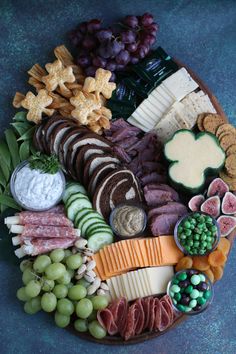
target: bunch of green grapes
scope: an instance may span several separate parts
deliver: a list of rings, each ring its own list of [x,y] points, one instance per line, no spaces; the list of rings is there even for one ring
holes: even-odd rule
[[[69,325],[72,317],[77,318],[74,322],[74,326],[77,331],[82,332],[89,331],[92,336],[99,339],[103,338],[106,334],[105,329],[97,322],[97,310],[107,308],[109,301],[106,295],[87,295],[87,287],[91,284],[83,278],[78,281],[74,282],[74,273],[82,264],[82,258],[80,254],[72,254],[70,250],[57,249],[52,251],[49,255],[40,255],[34,260],[26,260],[21,262],[20,267],[22,273],[22,279],[24,286],[17,290],[17,298],[25,303],[24,308],[25,312],[29,314],[34,314],[41,310],[49,313],[55,311],[54,317],[56,325],[63,328]]]

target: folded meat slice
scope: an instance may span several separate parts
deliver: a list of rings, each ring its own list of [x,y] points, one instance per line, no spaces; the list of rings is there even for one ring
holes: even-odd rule
[[[150,183],[164,183],[168,180],[167,179],[166,175],[155,172],[151,172],[153,173],[143,175],[140,179],[143,186]]]
[[[105,329],[106,329],[109,335],[114,335],[118,333],[118,327],[115,322],[114,319],[114,317],[112,313],[109,308],[108,308],[98,311],[97,315],[97,319],[101,326]]]
[[[148,190],[144,191],[144,195],[147,205],[151,207],[159,206],[167,203],[168,202],[173,201],[173,197],[172,192],[159,189],[155,189],[153,190]]]
[[[168,202],[168,203],[162,206],[155,208],[151,209],[148,213],[148,219],[152,218],[154,215],[169,214],[177,214],[180,216],[182,216],[186,214],[187,213],[187,209],[186,206],[178,202]]]
[[[150,183],[152,184],[147,184],[144,188],[144,193],[150,190],[154,191],[155,190],[162,190],[170,192],[172,196],[173,201],[179,201],[179,195],[173,188],[166,184],[154,183]]]
[[[150,226],[152,233],[154,236],[167,235],[173,234],[174,229],[175,225],[179,219],[179,215],[177,214],[163,214],[161,215],[153,216],[150,221]]]

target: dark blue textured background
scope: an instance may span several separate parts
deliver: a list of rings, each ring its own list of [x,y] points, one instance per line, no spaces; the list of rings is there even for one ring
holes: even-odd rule
[[[174,1],[122,0],[118,1],[90,0],[81,1],[77,0],[0,0],[0,113],[1,133],[8,125],[15,110],[11,106],[11,100],[17,90],[24,92],[28,89],[26,72],[36,61],[43,65],[53,60],[52,51],[54,47],[66,41],[66,32],[74,27],[78,22],[96,17],[104,18],[106,23],[128,14],[141,14],[146,11],[153,13],[160,25],[159,44],[163,46],[167,52],[180,59],[198,73],[218,98],[231,122],[236,125],[236,0],[184,0]],[[0,354],[23,354],[86,353],[131,354],[158,354],[202,354],[236,354],[236,304],[235,300],[236,286],[236,247],[234,247],[226,267],[224,277],[215,287],[215,299],[208,311],[190,319],[182,325],[163,336],[148,342],[133,346],[107,347],[83,341],[67,331],[55,327],[52,317],[44,313],[33,316],[23,314],[22,305],[15,298],[16,289],[21,286],[20,271],[8,262],[1,262],[0,271]],[[7,231],[1,225],[1,235]]]

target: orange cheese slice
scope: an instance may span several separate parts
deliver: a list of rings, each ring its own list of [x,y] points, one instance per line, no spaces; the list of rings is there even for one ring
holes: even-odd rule
[[[179,249],[176,244],[173,236],[159,236],[160,247],[161,263],[160,265],[164,266],[165,265],[173,265],[177,263],[183,256],[183,254]]]

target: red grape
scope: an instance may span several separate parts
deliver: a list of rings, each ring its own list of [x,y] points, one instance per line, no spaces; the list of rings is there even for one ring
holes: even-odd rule
[[[132,15],[129,15],[125,17],[123,21],[123,23],[132,28],[136,28],[138,25],[138,19],[137,17]]]
[[[79,66],[80,65],[81,67],[85,68],[91,65],[91,60],[90,56],[81,56],[77,58],[77,62]]]
[[[127,50],[131,53],[135,52],[137,49],[138,45],[135,41],[134,43],[128,44],[127,44],[125,48],[127,49],[125,50]]]
[[[91,77],[95,76],[95,75],[97,68],[93,66],[90,66],[86,68],[85,71],[85,72],[87,76],[93,76]]]
[[[156,40],[156,37],[152,35],[148,34],[147,33],[144,37],[143,35],[142,44],[146,46],[150,46],[154,44]]]
[[[114,72],[113,71],[111,77],[109,81],[111,82],[115,82],[116,80],[116,76]]]
[[[120,51],[124,48],[124,44],[116,40],[110,42],[111,57],[114,57],[120,53]]]
[[[130,61],[131,64],[136,64],[140,61],[139,60],[137,57],[133,56],[131,56]]]
[[[94,57],[92,62],[95,67],[98,67],[105,68],[107,63],[106,59],[105,59],[101,57],[98,56]]]
[[[101,20],[97,19],[94,19],[90,20],[87,24],[87,29],[89,33],[91,33],[95,32],[99,30],[101,26]]]
[[[117,65],[116,61],[112,60],[111,60],[107,62],[106,69],[112,72],[116,70]]]
[[[97,39],[101,42],[108,40],[110,40],[112,37],[112,31],[109,29],[103,29],[99,30],[96,34]]]
[[[90,50],[96,47],[97,43],[95,38],[91,35],[87,34],[84,38],[84,40],[82,42],[83,47],[86,49]]]
[[[83,22],[78,26],[78,30],[80,30],[84,35],[87,31],[87,22]]]
[[[126,50],[122,50],[116,57],[116,62],[119,64],[124,65],[128,64],[128,63],[130,60],[130,55],[128,51]]]
[[[125,69],[126,65],[118,64],[117,63],[116,71],[123,71]]]
[[[129,30],[121,32],[121,39],[123,43],[127,43],[127,44],[135,42],[136,38],[136,36],[135,32],[131,31],[132,30]]]
[[[106,41],[102,43],[99,47],[97,51],[98,55],[102,57],[103,58],[107,59],[111,57],[111,52],[110,41]]]
[[[81,32],[74,30],[75,31],[71,31],[69,34],[69,37],[71,41],[74,46],[78,46],[81,42],[81,41],[83,38],[83,36]]]
[[[143,26],[148,26],[153,23],[154,20],[152,15],[150,13],[146,13],[141,16],[141,20],[140,21]]]
[[[135,53],[140,59],[142,59],[146,56],[149,51],[149,47],[148,47],[144,45],[140,45]]]

